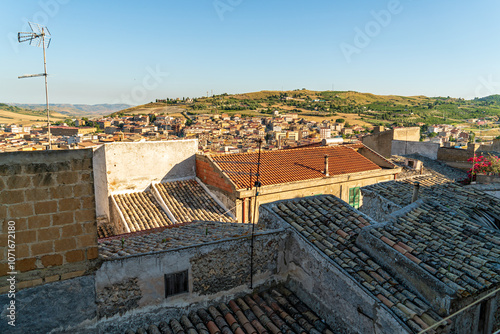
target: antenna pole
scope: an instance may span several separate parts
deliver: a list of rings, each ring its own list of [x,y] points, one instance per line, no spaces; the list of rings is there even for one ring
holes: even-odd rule
[[[257,181],[255,182],[256,190],[256,194],[254,198],[254,211],[252,217],[252,223],[251,246],[251,257],[250,280],[250,288],[253,289],[253,271],[254,249],[254,243],[255,223],[255,219],[257,203],[257,199],[259,194],[259,190],[261,185],[260,180],[260,168],[261,154],[262,138],[259,138],[259,151],[258,156],[257,177]]]
[[[45,87],[46,102],[47,118],[47,126],[48,134],[49,150],[53,149],[52,148],[51,141],[50,118],[49,104],[48,93],[47,70],[46,61],[46,57],[45,36],[45,32],[43,27],[42,29],[42,44],[43,48],[44,66]]]

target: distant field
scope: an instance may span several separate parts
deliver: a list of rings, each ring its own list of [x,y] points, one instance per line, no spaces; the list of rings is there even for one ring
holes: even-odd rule
[[[500,136],[500,128],[496,128],[492,129],[487,129],[483,130],[473,129],[464,129],[464,131],[470,131],[474,132],[477,137],[495,137]]]
[[[337,115],[335,116],[330,116],[326,117],[320,116],[298,116],[312,121],[321,122],[324,120],[331,120],[335,121],[337,119],[343,119],[351,125],[355,125],[373,127],[373,125],[362,120],[359,118],[361,117],[356,114],[351,114],[337,113]]]
[[[40,115],[27,115],[13,112],[5,110],[0,110],[0,123],[5,123],[9,124],[13,123],[23,125],[28,125],[35,124],[42,125],[46,124],[46,116]],[[63,120],[67,118],[66,116],[56,113],[51,113],[51,120],[56,121]]]

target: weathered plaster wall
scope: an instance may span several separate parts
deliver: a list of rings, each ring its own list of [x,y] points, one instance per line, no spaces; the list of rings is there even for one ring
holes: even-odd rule
[[[500,293],[497,293],[495,298],[494,299],[494,305],[492,302],[492,307],[494,315],[493,316],[493,330],[496,331],[496,330],[500,330]]]
[[[400,206],[390,201],[385,199],[381,196],[374,192],[362,189],[361,191],[363,199],[362,204],[359,210],[372,218],[378,222],[385,222],[391,219],[391,214],[396,211],[400,210],[402,208]]]
[[[500,311],[499,307],[500,297],[500,293],[497,294],[485,299],[481,302],[467,309],[460,313],[452,319],[452,328],[451,332],[455,334],[475,334],[492,333],[500,329]],[[462,299],[453,304],[452,311],[454,312],[463,309],[474,302],[490,293],[492,291],[488,291],[476,296]],[[483,316],[481,319],[481,312],[486,312]]]
[[[98,315],[102,322],[97,327],[106,333],[123,332],[130,327],[136,328],[144,324],[145,319],[153,320],[150,315],[146,318],[142,316],[145,312],[162,314],[163,316],[174,308],[179,309],[172,314],[179,314],[197,303],[203,305],[221,298],[228,300],[238,293],[249,292],[250,275],[250,239],[245,237],[163,252],[108,261],[104,262],[96,274],[96,288],[98,299]],[[284,280],[281,276],[284,272],[283,262],[286,234],[279,230],[257,234],[255,238],[254,277],[254,287]],[[189,292],[165,298],[164,283],[164,275],[184,271],[189,270]],[[118,315],[125,313],[126,317],[119,320]],[[159,317],[153,321],[158,322],[165,319]],[[127,305],[127,297],[132,301]]]
[[[420,138],[420,127],[411,127],[409,128],[400,128],[372,134],[368,136],[363,137],[362,140],[363,144],[374,150],[378,153],[385,157],[391,157],[393,139],[394,140],[399,141],[418,142]]]
[[[108,188],[108,183],[106,163],[106,145],[102,145],[94,150],[93,165],[94,184],[94,188],[96,208],[96,216],[106,216],[109,222],[110,217],[109,215]]]
[[[394,135],[393,130],[390,130],[379,133],[365,136],[362,139],[363,144],[385,157],[390,157],[391,151],[391,145]]]
[[[436,160],[438,156],[438,152],[440,145],[436,143],[426,142],[413,141],[393,140],[392,142],[391,155],[400,155],[417,154]]]
[[[122,191],[143,191],[152,183],[191,177],[195,177],[195,155],[198,149],[197,139],[187,140],[148,142],[118,142],[105,145],[95,151],[94,162],[94,170],[96,181],[100,182],[96,187],[96,207],[98,216],[105,215],[110,219],[109,204],[108,199],[110,194]]]
[[[67,280],[43,285],[26,289],[16,293],[16,318],[15,327],[9,326],[7,322],[7,307],[11,299],[6,295],[0,295],[0,333],[24,334],[37,333],[80,333],[83,331],[82,327],[96,320],[97,314],[97,309],[95,301],[95,281],[93,275],[89,275]]]

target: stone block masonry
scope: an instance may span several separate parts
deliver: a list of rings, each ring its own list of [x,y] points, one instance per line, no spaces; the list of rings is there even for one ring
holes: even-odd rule
[[[6,293],[8,289],[5,277],[10,270],[7,261],[7,235],[9,222],[15,222],[15,270],[18,290],[42,284],[81,276],[92,271],[97,261],[97,235],[92,162],[93,150],[79,150],[77,151],[51,151],[2,153],[0,161],[0,238],[0,294]]]

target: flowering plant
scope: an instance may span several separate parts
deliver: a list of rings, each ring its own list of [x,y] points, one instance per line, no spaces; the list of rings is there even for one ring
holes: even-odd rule
[[[477,174],[485,174],[489,175],[500,174],[500,158],[496,156],[490,154],[487,157],[483,156],[474,157],[467,160],[474,163],[473,167],[468,171],[469,178],[471,178]]]

